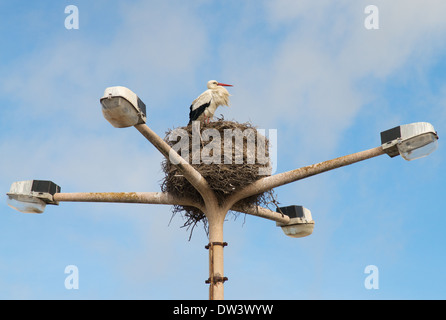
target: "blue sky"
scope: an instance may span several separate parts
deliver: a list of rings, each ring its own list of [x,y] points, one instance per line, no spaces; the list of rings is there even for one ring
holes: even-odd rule
[[[99,100],[107,86],[121,85],[133,89],[147,105],[147,124],[162,137],[168,129],[187,124],[189,103],[204,90],[209,79],[233,84],[230,108],[219,108],[226,120],[250,121],[262,129],[277,129],[277,173],[378,146],[380,132],[398,125],[421,121],[432,122],[440,137],[438,149],[428,157],[410,162],[385,155],[275,189],[281,205],[302,205],[310,209],[316,224],[312,236],[299,239],[287,238],[274,222],[251,216],[228,217],[225,227],[225,257],[225,299],[445,299],[445,168],[442,132],[446,132],[446,3],[440,0],[312,1],[74,1],[1,2],[0,99],[0,185],[5,195],[13,181],[36,179],[52,180],[62,187],[62,192],[160,191],[162,156],[134,128],[114,129],[102,116]],[[74,203],[47,206],[44,215],[21,214],[6,206],[6,195],[0,210],[0,299],[208,299],[208,252],[203,248],[208,242],[204,231],[196,228],[190,241],[180,216],[171,217],[171,207],[158,205]],[[365,29],[365,7],[372,4],[379,8],[379,30]],[[67,290],[64,285],[67,265],[77,265],[79,272],[79,290]],[[79,11],[79,30],[65,29],[65,6],[76,5]],[[379,269],[379,289],[366,290],[364,269],[371,264]]]

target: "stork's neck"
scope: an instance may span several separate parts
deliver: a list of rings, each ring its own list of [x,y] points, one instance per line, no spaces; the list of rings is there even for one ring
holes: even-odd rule
[[[220,86],[217,86],[211,90],[221,93],[219,94],[225,94],[229,95],[229,93],[225,87]]]

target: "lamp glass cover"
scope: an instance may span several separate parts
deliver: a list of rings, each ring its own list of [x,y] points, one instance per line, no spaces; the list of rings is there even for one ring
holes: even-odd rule
[[[7,204],[12,208],[23,213],[43,213],[47,204],[42,200],[35,197],[23,195],[8,195]]]
[[[428,155],[437,149],[438,145],[437,138],[435,134],[431,133],[425,133],[403,141],[398,144],[398,149],[401,155],[404,159],[409,161],[424,157]]]
[[[137,112],[130,102],[125,99],[121,97],[113,97],[111,98],[106,98],[101,100],[103,114],[106,119],[115,127],[120,128],[133,126],[139,123],[139,116]]]
[[[312,234],[314,227],[314,223],[301,223],[303,224],[298,224],[292,225],[282,226],[282,229],[285,234],[286,235],[293,238],[299,238],[308,236]]]

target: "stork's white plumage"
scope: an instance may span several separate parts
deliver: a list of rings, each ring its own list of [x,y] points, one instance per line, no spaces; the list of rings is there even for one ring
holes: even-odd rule
[[[215,80],[210,80],[207,84],[208,89],[192,102],[190,109],[189,117],[190,119],[189,124],[196,120],[201,121],[205,121],[209,122],[210,119],[212,119],[216,110],[219,106],[224,105],[229,106],[229,99],[230,93],[223,87],[228,86],[233,86],[228,84],[220,83]]]

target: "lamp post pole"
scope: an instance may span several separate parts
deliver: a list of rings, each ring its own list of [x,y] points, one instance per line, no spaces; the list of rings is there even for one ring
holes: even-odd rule
[[[224,283],[227,279],[224,275],[224,255],[223,251],[226,244],[223,240],[223,230],[224,220],[227,212],[224,211],[220,208],[215,208],[206,212],[208,221],[209,235],[209,244],[205,247],[209,252],[209,277],[206,281],[209,285],[209,300],[224,300]]]

